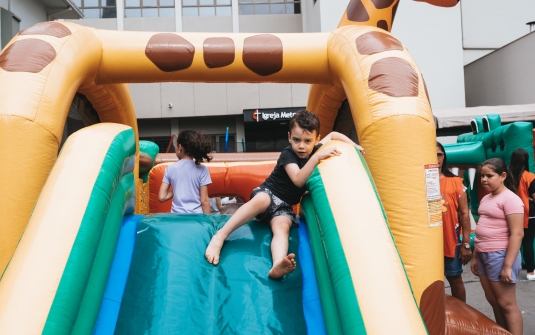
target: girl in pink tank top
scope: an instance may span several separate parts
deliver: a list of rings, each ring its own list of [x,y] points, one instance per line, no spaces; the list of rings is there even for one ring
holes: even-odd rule
[[[504,160],[497,158],[493,158],[484,162],[481,167],[481,183],[483,188],[490,193],[481,200],[479,209],[480,219],[476,228],[475,250],[473,254],[471,269],[474,274],[479,277],[487,299],[494,311],[496,322],[514,335],[523,335],[523,325],[522,316],[516,301],[516,283],[518,275],[521,269],[520,246],[523,237],[524,211],[522,200],[515,193],[515,187]]]

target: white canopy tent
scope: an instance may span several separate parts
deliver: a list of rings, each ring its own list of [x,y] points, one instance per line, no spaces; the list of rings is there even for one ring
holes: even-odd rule
[[[485,106],[450,109],[434,109],[433,113],[435,120],[435,124],[437,129],[456,127],[469,126],[472,119],[490,114],[499,114],[501,118],[502,123],[507,123],[519,121],[535,121],[535,104],[527,104],[525,105],[514,105],[492,106]]]

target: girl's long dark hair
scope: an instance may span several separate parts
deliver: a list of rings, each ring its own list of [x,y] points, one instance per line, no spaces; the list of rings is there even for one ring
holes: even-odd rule
[[[212,159],[208,154],[213,150],[213,144],[211,138],[205,136],[199,132],[192,130],[183,130],[178,134],[177,141],[177,146],[179,143],[182,147],[186,155],[190,157],[194,158],[196,166],[205,160],[208,162]]]
[[[500,175],[505,172],[506,174],[506,178],[504,181],[504,185],[511,191],[516,193],[517,188],[515,186],[511,173],[509,173],[509,170],[504,160],[500,158],[492,158],[485,161],[481,164],[481,167],[487,166],[488,167],[493,171],[499,175]]]
[[[456,175],[451,172],[447,167],[447,159],[445,150],[443,146],[440,142],[437,141],[436,143],[436,147],[440,149],[444,154],[443,165],[442,163],[441,172],[443,174],[447,177],[456,177]]]
[[[529,153],[525,150],[520,148],[514,151],[511,156],[509,168],[510,173],[516,190],[518,190],[519,184],[520,184],[520,180],[524,171],[529,171]]]

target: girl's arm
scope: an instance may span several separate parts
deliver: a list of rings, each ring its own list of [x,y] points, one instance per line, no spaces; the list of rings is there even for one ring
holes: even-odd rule
[[[221,211],[223,208],[221,201],[221,198],[220,197],[216,197],[216,205],[219,211]]]
[[[479,277],[478,271],[477,256],[477,250],[474,249],[473,253],[472,254],[472,262],[470,266],[471,270],[474,275]]]
[[[354,142],[349,138],[343,134],[336,132],[333,131],[323,138],[320,142],[320,143],[324,144],[331,140],[337,140],[345,142],[354,146],[360,151],[363,156],[365,153],[363,148],[359,145]]]
[[[463,244],[460,249],[460,254],[462,265],[464,265],[468,263],[472,257],[472,253],[470,249],[463,248],[465,243],[470,243],[470,233],[471,231],[469,214],[468,209],[467,196],[466,192],[463,192],[459,199],[458,216],[460,225],[462,229],[463,235]]]
[[[209,199],[207,185],[205,185],[200,187],[200,199],[202,210],[204,214],[211,214],[211,208]]]
[[[512,274],[512,266],[518,254],[520,247],[524,234],[524,213],[518,213],[516,214],[510,214],[506,216],[507,223],[509,228],[510,234],[507,250],[503,267],[501,273],[501,281],[509,283],[513,281]]]
[[[164,202],[168,200],[173,198],[174,192],[173,194],[173,190],[170,189],[170,185],[166,183],[162,182],[158,195],[158,199],[160,202]]]

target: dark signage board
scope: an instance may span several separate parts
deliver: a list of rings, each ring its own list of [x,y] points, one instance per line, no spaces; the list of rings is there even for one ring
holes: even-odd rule
[[[305,107],[290,107],[288,108],[280,108],[258,109],[247,109],[243,111],[244,117],[244,122],[260,122],[285,121],[289,120],[294,116],[296,112],[300,110],[305,109]]]

